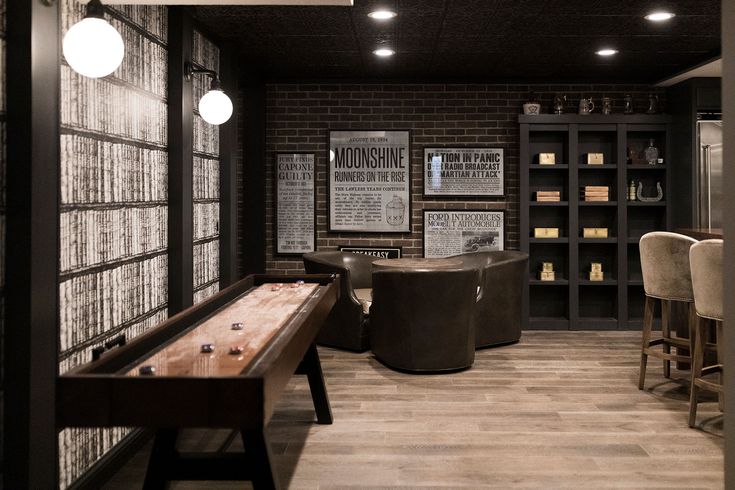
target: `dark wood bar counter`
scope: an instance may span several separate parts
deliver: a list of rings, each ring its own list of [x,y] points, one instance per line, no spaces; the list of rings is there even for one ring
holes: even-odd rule
[[[717,228],[683,228],[681,229],[677,229],[676,232],[693,238],[697,240],[718,239],[723,239],[723,229]]]

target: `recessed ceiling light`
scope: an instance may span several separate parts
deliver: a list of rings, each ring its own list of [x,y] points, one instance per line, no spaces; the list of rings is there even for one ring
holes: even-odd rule
[[[397,13],[393,11],[381,9],[382,10],[377,10],[369,13],[368,16],[376,20],[387,20],[396,17]]]
[[[676,16],[674,13],[662,11],[655,11],[657,12],[652,12],[645,16],[645,19],[655,22],[661,22],[669,20]]]
[[[380,57],[389,57],[395,54],[395,51],[389,48],[379,48],[375,50],[372,53]]]
[[[618,53],[618,50],[612,49],[603,49],[596,51],[596,54],[600,56],[612,56]]]

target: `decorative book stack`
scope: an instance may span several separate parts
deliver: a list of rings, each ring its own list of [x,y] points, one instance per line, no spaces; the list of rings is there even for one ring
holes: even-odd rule
[[[539,280],[544,281],[555,281],[555,273],[553,267],[553,263],[549,262],[543,262],[541,269],[538,274]]]
[[[609,201],[609,186],[584,186],[582,189],[582,199],[587,202],[605,202]]]
[[[604,274],[602,270],[602,264],[593,262],[591,265],[591,269],[589,273],[589,281],[604,281]]]
[[[553,153],[540,153],[539,156],[539,164],[542,165],[555,165],[556,163],[555,154]]]
[[[551,228],[536,227],[534,230],[534,238],[559,238],[559,228]]]
[[[536,202],[560,202],[561,198],[561,191],[536,191]]]
[[[608,238],[608,228],[600,228],[584,227],[582,237],[585,238]]]
[[[603,165],[604,163],[604,154],[602,153],[588,153],[587,156],[587,164],[590,165]]]

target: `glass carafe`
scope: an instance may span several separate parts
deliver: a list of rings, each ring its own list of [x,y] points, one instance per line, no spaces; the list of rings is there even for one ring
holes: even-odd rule
[[[657,164],[659,156],[659,149],[655,146],[654,139],[649,139],[649,146],[645,149],[644,154],[646,160],[648,164],[653,165]]]

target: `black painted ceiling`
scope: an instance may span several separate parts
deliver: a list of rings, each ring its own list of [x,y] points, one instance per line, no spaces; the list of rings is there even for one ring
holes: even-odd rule
[[[271,80],[337,79],[464,80],[491,81],[607,81],[654,82],[716,56],[720,49],[720,0],[355,0],[355,7],[196,7],[193,14],[203,25],[224,40],[234,42],[240,51],[242,66]],[[666,23],[654,24],[642,18],[657,7],[672,11],[678,16]],[[380,22],[368,18],[366,13],[384,5],[398,12],[396,19]],[[398,53],[389,59],[379,59],[371,53],[382,41],[392,46]],[[603,47],[613,47],[621,52],[612,58],[601,58],[593,53]]]

